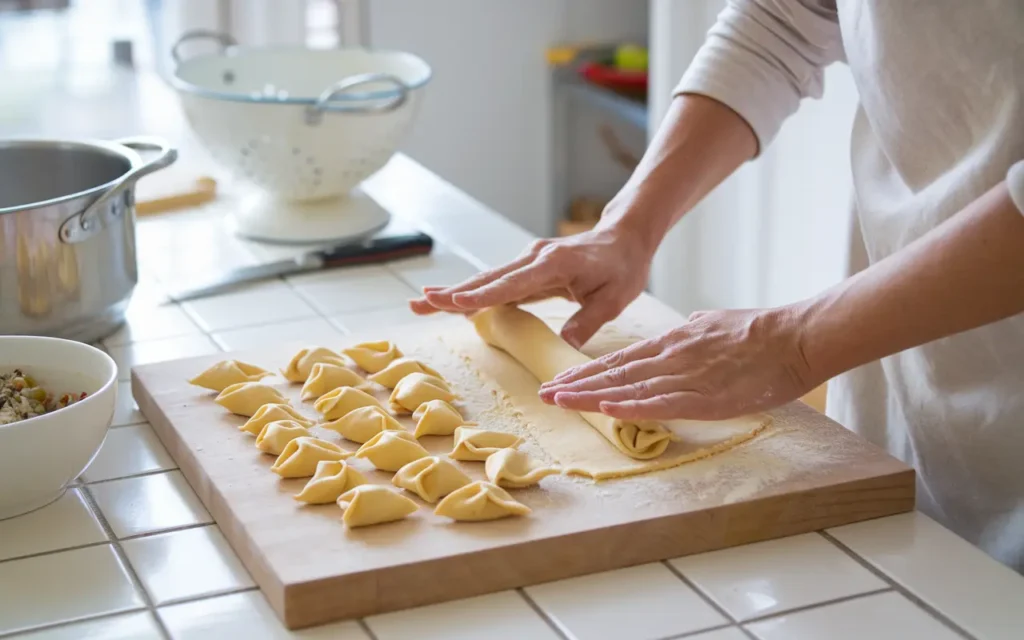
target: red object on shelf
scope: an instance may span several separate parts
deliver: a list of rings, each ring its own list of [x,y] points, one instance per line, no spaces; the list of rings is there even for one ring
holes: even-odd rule
[[[633,95],[646,95],[648,88],[648,73],[644,71],[629,71],[621,70],[613,66],[592,62],[587,62],[579,66],[578,72],[585,80],[612,90]]]

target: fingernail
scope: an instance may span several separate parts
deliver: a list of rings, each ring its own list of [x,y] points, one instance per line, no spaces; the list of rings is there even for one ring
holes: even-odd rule
[[[458,306],[471,305],[473,304],[475,298],[474,294],[470,293],[459,293],[453,295],[451,299],[454,304]]]

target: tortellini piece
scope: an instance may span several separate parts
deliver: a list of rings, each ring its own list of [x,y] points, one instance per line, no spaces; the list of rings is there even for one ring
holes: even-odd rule
[[[512,498],[508,492],[492,483],[483,481],[477,481],[462,487],[446,496],[436,507],[434,513],[437,515],[451,518],[457,521],[481,521],[494,520],[511,516],[524,516],[531,513],[531,509]]]
[[[253,382],[258,381],[265,377],[274,375],[273,373],[251,364],[235,360],[224,360],[211,366],[195,377],[188,381],[190,384],[219,392],[223,391],[226,387],[243,382]]]
[[[336,432],[346,439],[361,444],[365,443],[384,430],[403,431],[402,425],[392,416],[378,406],[367,406],[355,409],[336,420],[324,423],[322,427]]]
[[[414,493],[428,503],[434,503],[455,490],[470,483],[471,479],[461,470],[449,461],[437,456],[429,456],[412,461],[400,468],[391,481],[394,485]]]
[[[411,415],[417,424],[413,435],[417,438],[427,435],[452,435],[457,427],[475,423],[467,423],[458,410],[449,403],[440,399],[436,399],[422,403]]]
[[[389,389],[393,389],[401,379],[410,374],[415,373],[422,373],[436,377],[441,378],[441,374],[435,370],[421,362],[411,358],[403,357],[394,360],[390,363],[382,370],[370,376],[370,380]]]
[[[397,412],[413,413],[422,404],[431,400],[439,399],[450,402],[458,398],[452,391],[447,382],[440,378],[422,373],[413,373],[402,378],[395,387],[389,399],[392,409]]]
[[[560,468],[553,466],[544,465],[533,460],[524,452],[516,449],[507,448],[502,449],[488,457],[485,462],[485,472],[488,479],[491,483],[508,488],[524,488],[537,484],[542,478],[560,473]]]
[[[448,454],[452,459],[467,461],[484,461],[491,455],[505,448],[515,448],[524,441],[519,437],[513,434],[466,427],[457,427],[454,434],[454,450]]]
[[[255,446],[261,451],[268,454],[279,456],[290,441],[296,438],[312,436],[311,432],[301,424],[295,421],[287,420],[281,420],[267,423],[256,438]]]
[[[385,471],[395,472],[410,462],[425,457],[429,456],[429,452],[418,443],[411,433],[404,431],[386,430],[379,433],[364,444],[356,452],[355,457],[368,459],[376,468]]]
[[[313,437],[305,436],[292,439],[285,446],[270,470],[284,478],[296,478],[313,476],[320,461],[336,461],[345,459],[352,454],[333,443]]]
[[[343,350],[344,354],[350,358],[361,368],[369,373],[374,374],[382,370],[389,364],[403,355],[396,345],[388,341],[377,341],[375,342],[365,342]]]
[[[350,369],[339,365],[327,363],[316,363],[313,367],[301,390],[301,401],[314,400],[335,389],[342,387],[358,387],[367,381]]]
[[[227,387],[215,398],[215,402],[235,414],[251,418],[264,404],[283,404],[290,405],[290,401],[275,388],[260,382],[241,382]]]
[[[294,356],[286,368],[281,370],[283,377],[292,382],[305,383],[310,375],[315,364],[323,363],[341,366],[345,363],[344,358],[339,354],[329,349],[321,347],[312,347],[302,349]]]
[[[313,426],[315,422],[307,418],[296,409],[287,404],[269,403],[259,408],[256,413],[245,422],[239,429],[254,436],[259,435],[265,425],[271,422],[283,420],[288,420],[296,422],[307,428]]]
[[[293,496],[295,500],[309,504],[326,504],[336,501],[339,496],[357,486],[368,483],[367,479],[353,467],[342,460],[322,461],[318,462],[313,476],[299,493]]]
[[[412,499],[382,485],[364,484],[355,487],[340,496],[337,500],[337,504],[343,511],[343,522],[347,527],[352,528],[390,522],[403,519],[417,510],[418,506]]]
[[[340,387],[321,396],[314,404],[315,410],[327,420],[336,420],[356,409],[369,406],[379,407],[383,411],[387,411],[376,398],[362,390],[351,387]]]

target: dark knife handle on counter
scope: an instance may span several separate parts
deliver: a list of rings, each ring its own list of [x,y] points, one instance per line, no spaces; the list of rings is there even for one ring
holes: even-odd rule
[[[363,264],[368,264],[428,254],[432,251],[433,241],[431,237],[421,232],[409,234],[375,238],[362,243],[342,246],[328,251],[319,252],[326,268]]]

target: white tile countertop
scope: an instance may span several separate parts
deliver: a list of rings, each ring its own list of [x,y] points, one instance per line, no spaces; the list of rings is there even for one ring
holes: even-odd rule
[[[187,238],[200,223],[209,242],[222,242],[208,212],[172,214],[139,222],[142,281],[126,327],[102,343],[121,366],[120,404],[102,450],[76,484],[58,502],[28,515],[0,522],[0,638],[160,638],[189,639],[259,638],[404,639],[670,639],[730,640],[1020,638],[1024,635],[1024,579],[917,512],[817,532],[294,632],[284,630],[249,575],[132,400],[127,378],[133,364],[239,349],[296,334],[313,343],[333,344],[348,332],[412,321],[404,302],[423,285],[456,282],[484,267],[513,258],[531,238],[524,232],[401,155],[369,182],[368,190],[395,215],[433,235],[439,246],[433,255],[377,267],[352,268],[261,283],[233,293],[179,304],[167,299],[160,275],[176,272],[175,238]],[[245,254],[238,247],[202,258],[213,262]]]

